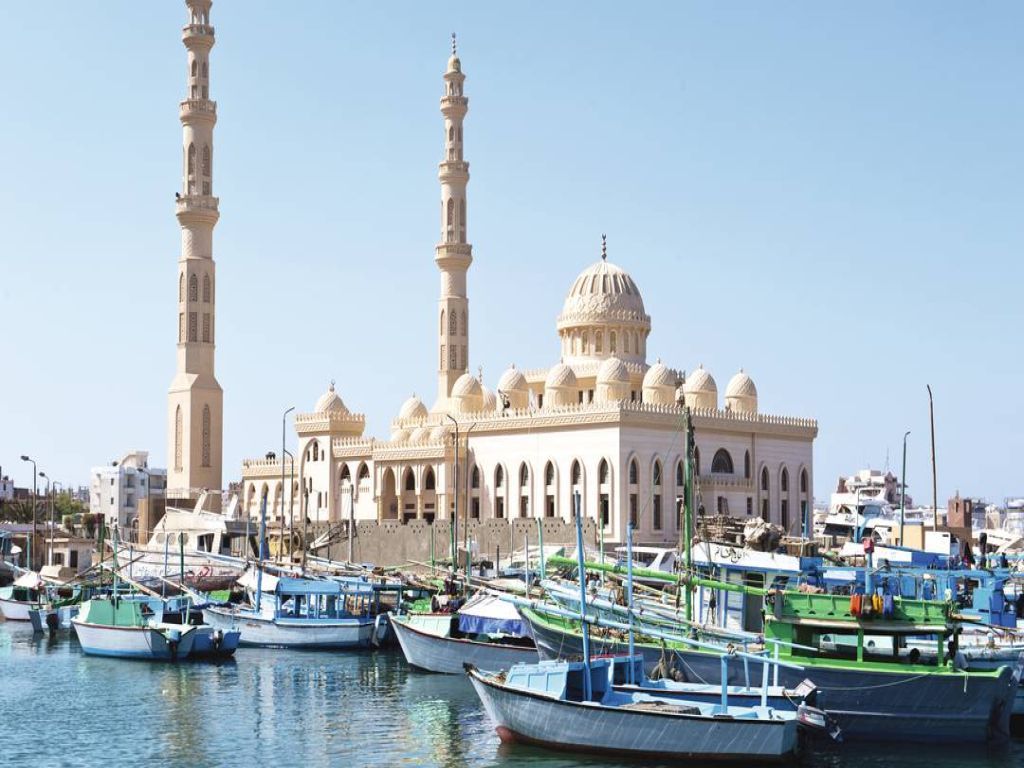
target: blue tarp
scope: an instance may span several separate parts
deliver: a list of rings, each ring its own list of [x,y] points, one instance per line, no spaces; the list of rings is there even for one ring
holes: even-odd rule
[[[524,622],[513,605],[497,598],[481,594],[467,603],[459,612],[459,629],[466,634],[502,634],[520,637],[528,636],[528,632]]]

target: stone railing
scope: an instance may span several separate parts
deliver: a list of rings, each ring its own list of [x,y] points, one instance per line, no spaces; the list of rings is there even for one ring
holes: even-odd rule
[[[205,210],[217,212],[219,204],[219,198],[205,195],[185,195],[177,198],[176,203],[178,213],[193,210]]]
[[[216,101],[208,99],[185,99],[179,103],[180,114],[192,113],[196,112],[214,114],[216,113]]]
[[[595,309],[589,311],[562,313],[557,319],[557,328],[580,325],[603,324],[610,322],[623,322],[637,324],[646,328],[650,328],[650,316],[636,311]]]
[[[446,95],[441,97],[440,102],[442,109],[449,107],[468,107],[468,97],[464,96]]]
[[[200,24],[190,24],[183,27],[182,32],[184,38],[200,36],[214,36],[215,30],[212,25]]]

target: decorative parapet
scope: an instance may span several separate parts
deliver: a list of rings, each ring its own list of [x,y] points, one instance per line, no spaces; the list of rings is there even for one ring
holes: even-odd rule
[[[753,478],[744,478],[729,474],[706,474],[696,477],[697,483],[702,490],[739,490],[752,493],[755,489]]]
[[[282,462],[280,458],[272,459],[245,459],[242,463],[242,479],[273,477],[280,478],[282,470]],[[284,464],[286,471],[291,471],[291,462],[286,458]]]
[[[378,441],[373,438],[353,437],[336,437],[331,441],[332,457],[339,459],[366,459],[370,458],[373,450]]]
[[[343,411],[325,411],[297,414],[294,421],[296,433],[300,435],[322,433],[347,432],[357,436],[361,435],[365,427],[365,416],[361,414],[355,414]]]
[[[579,311],[560,314],[557,319],[557,329],[560,330],[581,325],[605,325],[619,323],[640,325],[646,328],[650,327],[650,318],[649,314],[628,310],[614,310],[598,308],[591,311]]]

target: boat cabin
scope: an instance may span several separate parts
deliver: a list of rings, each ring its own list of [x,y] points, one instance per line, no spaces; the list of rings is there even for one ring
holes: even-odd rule
[[[583,662],[568,661],[543,661],[536,663],[521,663],[513,665],[507,673],[506,683],[509,687],[533,692],[563,700],[580,702],[584,700],[585,683],[587,667]],[[609,669],[610,659],[593,659],[590,664],[591,701],[601,702],[610,688]]]

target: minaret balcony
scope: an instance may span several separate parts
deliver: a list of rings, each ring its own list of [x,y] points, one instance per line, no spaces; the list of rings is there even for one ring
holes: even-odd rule
[[[187,99],[180,102],[180,109],[179,114],[182,119],[193,116],[199,117],[212,118],[216,116],[216,102],[208,99]]]
[[[186,44],[191,41],[197,41],[202,40],[207,41],[212,45],[214,34],[214,27],[206,24],[190,24],[183,27],[182,32],[182,39]]]
[[[181,216],[196,215],[200,218],[216,220],[219,216],[218,206],[220,198],[204,195],[179,195],[176,200],[176,215]]]

